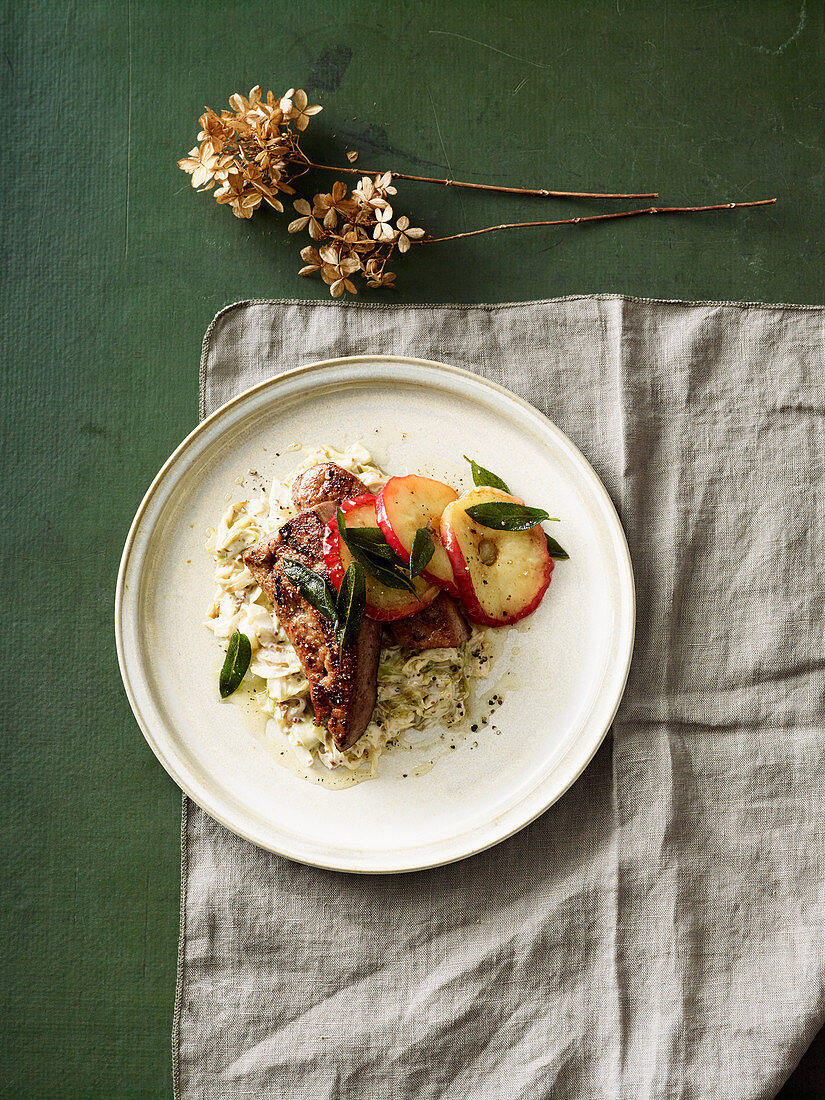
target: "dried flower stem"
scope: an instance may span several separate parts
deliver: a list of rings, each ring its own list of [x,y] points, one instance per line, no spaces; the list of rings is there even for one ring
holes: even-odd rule
[[[651,207],[619,212],[556,220],[549,220],[501,224],[441,237],[426,237],[416,243],[422,244],[437,243],[503,230],[531,227],[575,224],[629,217],[646,214],[652,215],[681,213],[686,214],[711,211],[770,205],[776,202],[775,198],[745,202],[731,202],[704,206],[682,207]]]
[[[350,192],[341,178],[334,181],[330,194],[316,193],[311,204],[305,196],[297,196],[292,203],[296,215],[286,228],[291,235],[306,230],[313,243],[302,248],[300,276],[319,275],[334,298],[358,293],[354,279],[362,279],[369,288],[394,288],[396,275],[387,264],[410,250],[413,244],[446,242],[507,229],[576,224],[649,214],[694,213],[773,204],[776,199],[691,207],[652,207],[561,219],[500,224],[440,237],[428,236],[423,228],[412,225],[409,214],[398,215],[393,206],[397,192],[392,180],[405,180],[515,195],[579,199],[644,199],[658,197],[657,193],[607,193],[555,191],[473,183],[394,172],[373,173],[351,166],[334,166],[311,161],[301,147],[302,135],[322,106],[310,104],[305,90],[290,88],[282,97],[256,86],[245,96],[237,92],[229,98],[230,111],[207,108],[199,119],[198,143],[177,165],[191,177],[192,187],[200,192],[212,190],[217,204],[229,206],[236,218],[249,219],[265,203],[283,214],[282,195],[296,196],[295,181],[313,169],[360,177]],[[358,154],[347,154],[351,165]]]
[[[542,197],[613,199],[637,199],[658,197],[658,193],[605,193],[560,191],[544,189],[534,189],[483,184],[415,175],[390,171],[391,178],[420,182],[429,182],[447,186],[496,192]],[[360,168],[332,166],[311,161],[307,158],[306,163],[307,167],[340,173],[359,175],[380,175],[381,173]]]

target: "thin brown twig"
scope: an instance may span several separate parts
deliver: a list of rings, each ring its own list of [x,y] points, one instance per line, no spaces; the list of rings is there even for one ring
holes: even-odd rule
[[[556,220],[549,220],[501,224],[441,237],[425,237],[413,243],[419,244],[439,243],[501,230],[543,226],[551,226],[586,223],[611,219],[625,218],[646,214],[654,215],[658,214],[693,213],[770,205],[776,202],[775,198],[745,202],[731,202],[704,206],[682,207],[651,207],[619,212]]]
[[[544,189],[534,189],[474,183],[407,174],[390,170],[391,178],[420,182],[429,182],[449,186],[470,189],[544,197],[612,199],[637,199],[658,197],[658,193],[605,193],[560,191]],[[382,173],[360,168],[326,165],[306,159],[307,166],[318,169],[361,176],[380,176]]]

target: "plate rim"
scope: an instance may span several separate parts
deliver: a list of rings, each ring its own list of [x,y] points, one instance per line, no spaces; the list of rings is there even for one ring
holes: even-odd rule
[[[608,733],[625,692],[634,649],[636,622],[636,591],[632,561],[624,529],[615,506],[601,479],[577,445],[539,409],[506,387],[462,367],[422,358],[376,353],[322,359],[283,371],[242,390],[199,422],[176,447],[157,472],[143,496],[128,531],[118,569],[114,611],[115,638],[120,676],[135,720],[152,752],[182,792],[228,830],[257,846],[304,865],[349,873],[370,874],[410,873],[455,863],[495,846],[527,827],[564,795],[586,770]],[[494,835],[461,851],[434,858],[425,856],[429,844],[380,853],[379,862],[355,866],[348,863],[346,856],[316,859],[268,843],[219,807],[204,805],[204,800],[192,793],[193,781],[170,759],[141,710],[133,685],[124,638],[123,617],[127,596],[126,575],[142,521],[171,468],[176,465],[193,443],[231,410],[259,392],[300,375],[323,372],[327,368],[378,362],[401,364],[445,373],[490,390],[508,402],[513,402],[542,423],[579,462],[617,535],[619,583],[626,600],[625,616],[618,619],[617,627],[623,664],[604,728],[594,739],[589,753],[565,779],[564,785],[534,811],[502,830],[496,830],[495,823],[517,810],[518,806],[492,818],[485,828]],[[394,854],[403,856],[402,863],[391,863]],[[409,860],[408,856],[418,853],[424,858]]]

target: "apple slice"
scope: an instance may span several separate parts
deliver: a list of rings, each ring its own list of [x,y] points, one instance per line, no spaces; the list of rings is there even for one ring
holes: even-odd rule
[[[378,496],[376,510],[378,524],[389,544],[405,564],[409,564],[413,541],[416,531],[421,528],[428,528],[433,536],[434,554],[421,576],[439,586],[455,597],[459,595],[449,558],[440,540],[439,521],[444,508],[457,498],[457,493],[443,482],[413,474],[413,475],[391,477]]]
[[[539,605],[550,582],[554,563],[549,554],[544,531],[539,525],[526,531],[513,532],[490,529],[478,524],[466,513],[466,509],[480,504],[498,501],[523,504],[520,499],[492,487],[479,487],[465,493],[445,508],[440,523],[441,539],[450,559],[463,604],[470,619],[479,624],[495,626],[515,623],[531,613]]]
[[[366,603],[365,614],[371,619],[378,621],[392,621],[405,618],[418,612],[433,602],[439,592],[439,588],[418,576],[413,582],[416,592],[415,598],[408,590],[392,588],[376,580],[366,568]],[[337,592],[340,587],[346,570],[353,558],[348,548],[340,537],[337,525],[337,516],[333,515],[326,525],[323,548],[325,561],[330,574],[330,580]],[[364,494],[341,504],[346,528],[366,527],[378,530],[375,505],[376,497],[370,494]]]

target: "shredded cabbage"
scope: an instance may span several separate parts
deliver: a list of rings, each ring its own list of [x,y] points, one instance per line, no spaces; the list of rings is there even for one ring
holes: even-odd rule
[[[283,734],[301,765],[309,769],[317,760],[330,769],[341,766],[354,771],[369,768],[374,776],[378,759],[389,744],[402,739],[406,731],[455,726],[465,718],[470,679],[486,677],[489,667],[489,646],[486,632],[475,628],[465,646],[412,653],[396,646],[384,646],[379,661],[377,703],[366,731],[354,746],[344,752],[336,749],[324,728],[315,725],[308,684],[299,660],[265,594],[256,583],[241,557],[244,550],[297,513],[289,492],[298,475],[318,463],[331,461],[359,477],[371,492],[378,492],[387,479],[363,446],[356,443],[342,452],[326,446],[315,449],[283,482],[273,484],[268,495],[262,492],[231,504],[215,529],[207,532],[207,546],[215,565],[215,592],[206,623],[220,642],[226,643],[236,629],[250,638],[252,656],[245,680],[260,689],[255,692],[256,703],[269,718],[266,731],[271,738]]]

